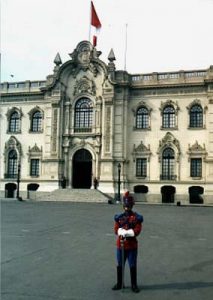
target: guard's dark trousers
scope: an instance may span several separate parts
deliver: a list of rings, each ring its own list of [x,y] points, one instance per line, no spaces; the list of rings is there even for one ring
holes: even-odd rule
[[[121,266],[117,266],[117,284],[114,286],[113,286],[112,290],[120,290],[122,287],[122,268]]]
[[[132,267],[130,268],[131,282],[131,287],[133,292],[138,293],[140,291],[137,285],[137,271],[136,267]],[[117,282],[114,287],[113,285],[112,291],[113,290],[118,290],[122,289],[122,267],[118,266],[117,267]]]
[[[131,283],[132,291],[136,293],[138,293],[140,291],[137,285],[137,271],[136,267],[131,267],[130,270],[131,279]]]

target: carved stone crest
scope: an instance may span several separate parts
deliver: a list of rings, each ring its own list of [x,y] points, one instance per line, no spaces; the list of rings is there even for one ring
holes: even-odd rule
[[[71,57],[75,65],[75,67],[73,70],[74,78],[80,70],[84,70],[85,71],[89,70],[96,76],[98,72],[98,69],[95,63],[94,64],[95,60],[97,62],[98,57],[100,56],[101,52],[96,50],[89,41],[83,41],[82,42],[78,44],[77,48],[75,49],[73,53],[69,54]]]
[[[75,96],[81,94],[87,93],[93,95],[97,94],[96,93],[96,90],[95,83],[89,79],[85,76],[84,76],[79,80],[77,80],[75,86],[74,85],[74,90],[73,95]]]

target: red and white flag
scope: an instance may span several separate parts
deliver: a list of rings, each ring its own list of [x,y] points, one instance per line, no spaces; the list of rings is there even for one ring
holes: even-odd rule
[[[95,27],[95,33],[93,35],[93,46],[95,47],[97,44],[97,36],[100,30],[101,26],[102,26],[95,9],[93,2],[91,0],[91,26]]]

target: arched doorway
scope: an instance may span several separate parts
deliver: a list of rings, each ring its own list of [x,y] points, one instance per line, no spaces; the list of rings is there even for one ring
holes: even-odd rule
[[[138,186],[134,186],[134,193],[148,193],[148,187],[144,185],[136,185]]]
[[[134,196],[136,201],[139,201],[146,202],[147,200],[148,187],[145,185],[137,185],[135,186],[134,187],[134,191],[135,195]]]
[[[161,189],[162,199],[162,203],[174,203],[174,196],[176,191],[175,187],[171,186],[163,186]]]
[[[73,180],[72,184],[73,188],[79,188],[88,189],[91,187],[92,181],[92,158],[91,154],[88,150],[82,149],[77,151],[74,155],[73,160]]]
[[[27,198],[29,198],[30,192],[31,191],[35,191],[39,188],[39,184],[35,183],[31,183],[27,185]]]
[[[16,188],[17,190],[17,185],[14,183],[7,183],[5,186],[5,197],[8,198],[13,198],[17,195],[15,195]]]
[[[199,204],[203,204],[203,199],[201,195],[202,194],[204,193],[204,188],[199,186],[193,186],[189,187],[189,201],[190,203]]]

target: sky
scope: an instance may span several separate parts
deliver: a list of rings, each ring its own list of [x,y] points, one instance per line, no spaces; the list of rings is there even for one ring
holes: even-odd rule
[[[116,58],[116,70],[122,70],[126,67],[127,71],[132,74],[159,72],[166,72],[183,70],[206,69],[213,64],[213,0],[93,0],[98,16],[102,24],[97,43],[96,49],[103,52],[99,58],[108,63],[108,55],[112,47]],[[47,75],[52,74],[54,66],[53,60],[59,51],[63,63],[70,59],[68,54],[73,52],[79,42],[83,40],[89,40],[90,16],[90,0],[1,0],[1,81],[45,80]]]

